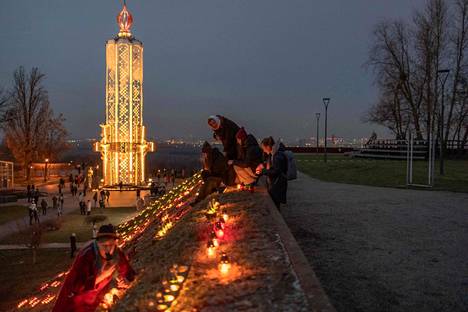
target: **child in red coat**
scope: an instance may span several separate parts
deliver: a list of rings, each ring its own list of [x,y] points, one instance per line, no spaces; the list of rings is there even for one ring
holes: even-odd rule
[[[113,226],[110,224],[101,226],[98,232],[96,240],[92,241],[82,248],[74,262],[70,271],[65,280],[52,312],[94,312],[109,289],[115,275],[132,282],[135,276],[135,272],[130,265],[126,256],[117,246],[117,235]]]

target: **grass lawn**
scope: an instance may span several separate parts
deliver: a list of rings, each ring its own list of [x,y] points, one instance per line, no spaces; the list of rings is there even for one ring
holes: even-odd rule
[[[310,176],[324,181],[354,184],[389,187],[405,187],[406,183],[406,161],[396,160],[380,160],[352,158],[344,156],[332,155],[328,157],[329,162],[323,163],[323,155],[315,155],[295,154],[299,170]],[[443,177],[439,175],[438,162],[434,165],[436,174],[434,190],[444,190],[460,192],[468,192],[468,160],[447,160],[445,164],[446,173]],[[413,183],[422,184],[427,184],[427,161],[413,161]]]
[[[43,243],[69,243],[69,238],[72,232],[76,234],[78,242],[84,242],[92,238],[92,226],[84,222],[85,216],[80,215],[79,211],[75,211],[64,216],[61,228],[57,231],[44,232],[41,241]],[[104,209],[104,214],[109,218],[103,222],[106,224],[109,223],[116,225],[120,223],[124,220],[131,217],[136,214],[136,209],[133,207],[113,207]],[[21,244],[18,240],[19,235],[15,234],[12,234],[0,240],[0,244]],[[99,210],[98,210],[93,214],[98,214]]]
[[[37,254],[37,262],[34,266],[32,263],[32,255],[30,250],[16,250],[0,251],[0,311],[7,311],[15,307],[18,302],[32,293],[34,287],[38,286],[43,282],[62,271],[66,270],[70,266],[71,262],[69,251],[62,249],[40,249]]]
[[[8,222],[12,220],[13,220],[27,216],[28,212],[28,208],[20,205],[11,204],[13,205],[4,206],[0,206],[0,225]]]

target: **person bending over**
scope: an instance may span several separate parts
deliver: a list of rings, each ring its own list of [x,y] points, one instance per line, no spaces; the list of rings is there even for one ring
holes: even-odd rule
[[[238,151],[239,151],[237,159],[228,161],[228,165],[233,165],[234,170],[236,174],[236,183],[241,183],[246,185],[250,185],[256,182],[257,178],[255,171],[258,165],[262,163],[263,153],[255,137],[251,134],[247,134],[244,128],[242,126],[236,135],[236,138],[238,146]]]
[[[236,123],[225,117],[218,115],[214,116],[210,116],[208,119],[208,124],[214,132],[213,136],[216,140],[221,141],[223,146],[224,156],[229,160],[234,160],[237,156],[236,135],[240,128]]]
[[[202,148],[203,168],[202,174],[203,184],[200,188],[199,194],[195,200],[192,204],[193,205],[197,203],[205,198],[209,195],[214,192],[220,187],[222,183],[226,184],[226,180],[228,175],[228,168],[227,161],[223,154],[216,148],[212,148],[208,142],[205,142]]]

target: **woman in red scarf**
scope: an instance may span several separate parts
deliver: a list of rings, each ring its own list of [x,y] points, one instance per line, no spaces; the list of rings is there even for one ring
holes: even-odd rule
[[[96,239],[85,246],[80,252],[75,260],[69,273],[66,278],[54,307],[53,312],[94,312],[102,300],[105,294],[109,291],[110,285],[116,275],[117,278],[133,281],[135,276],[135,272],[130,265],[126,256],[117,246],[117,235],[113,226],[111,224],[101,226],[98,232]]]

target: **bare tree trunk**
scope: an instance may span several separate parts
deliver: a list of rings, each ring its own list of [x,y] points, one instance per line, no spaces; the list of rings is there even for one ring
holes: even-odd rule
[[[456,26],[456,34],[452,41],[454,41],[455,49],[455,62],[453,80],[449,105],[449,109],[447,117],[447,126],[445,132],[445,141],[447,141],[449,137],[450,132],[452,123],[453,113],[456,103],[459,98],[458,94],[458,90],[460,83],[463,65],[463,61],[465,60],[466,48],[467,48],[468,16],[468,0],[459,0],[456,2],[457,12],[459,14],[458,23]]]

